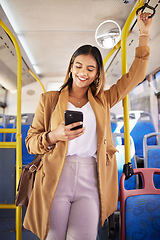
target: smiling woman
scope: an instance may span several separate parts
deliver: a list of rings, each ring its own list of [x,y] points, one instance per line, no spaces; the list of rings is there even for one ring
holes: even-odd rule
[[[100,52],[99,49],[93,46],[89,45],[85,45],[80,47],[73,53],[73,54],[71,58],[66,76],[64,85],[62,86],[62,90],[66,85],[70,85],[69,86],[70,91],[73,91],[72,86],[76,79],[76,78],[79,79],[79,82],[82,82],[87,79],[88,87],[90,86],[92,90],[93,95],[97,95],[99,92],[103,90],[104,85],[105,81],[103,63],[102,57]],[[76,97],[78,97],[76,92]],[[87,93],[83,94],[85,93],[81,94],[84,95]],[[69,94],[72,95],[74,94]]]
[[[36,175],[35,183],[25,217],[24,222],[24,227],[30,230],[39,236],[41,240],[45,239],[50,240],[76,240],[95,240],[97,235],[99,216],[102,226],[107,218],[117,209],[118,191],[118,186],[117,165],[115,155],[116,150],[113,144],[112,138],[110,116],[110,108],[121,100],[139,83],[144,79],[146,72],[149,55],[148,38],[152,20],[148,18],[149,14],[143,13],[139,13],[138,20],[141,35],[139,41],[139,46],[136,50],[135,58],[128,73],[123,76],[108,90],[103,89],[105,79],[104,74],[103,63],[101,54],[97,47],[89,45],[84,45],[78,48],[74,53],[71,58],[66,76],[65,81],[60,91],[60,95],[54,112],[50,115],[50,111],[53,100],[55,96],[55,92],[53,91],[42,94],[33,122],[28,132],[26,143],[29,152],[33,154],[43,154],[43,164]],[[66,110],[79,111],[83,111],[83,127],[75,130],[70,130],[76,127],[82,125],[81,121],[65,125],[64,120],[64,113]],[[51,116],[51,131],[48,131],[48,120]]]
[[[69,94],[69,101],[71,100],[70,97],[73,99],[75,99],[76,102],[80,100],[81,99],[86,99],[87,102],[87,97],[86,92],[90,84],[92,84],[95,79],[99,77],[97,72],[98,68],[97,62],[93,56],[89,54],[90,55],[81,55],[77,56],[74,62],[71,67],[72,79],[73,77],[72,87]],[[75,102],[71,102],[74,104],[75,104]],[[82,103],[81,108],[83,105]]]

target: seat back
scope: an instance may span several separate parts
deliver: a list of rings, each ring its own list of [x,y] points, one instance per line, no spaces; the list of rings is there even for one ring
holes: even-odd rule
[[[16,116],[14,115],[10,115],[0,114],[0,128],[15,128],[16,124]],[[10,133],[0,133],[0,141],[7,142],[8,142],[12,141],[11,136],[13,135]]]
[[[156,132],[154,133],[148,134],[144,136],[143,142],[144,160],[144,167],[147,168],[160,168],[160,132]],[[159,175],[155,175],[154,177],[154,181],[156,188],[160,188],[160,177]],[[151,144],[153,141],[156,142],[156,145],[151,145]]]
[[[29,154],[27,148],[26,149],[25,138],[27,137],[28,131],[33,120],[34,114],[22,114],[21,117],[22,126],[21,124],[22,140],[22,164],[26,165],[27,164],[33,161],[33,160],[35,156],[36,155]]]
[[[0,142],[3,142],[4,140],[3,141],[4,137],[4,133],[0,132]],[[0,129],[3,129],[4,128],[1,124],[0,127]]]
[[[35,156],[36,155],[29,154],[27,148],[26,149],[25,138],[27,137],[28,131],[33,120],[34,114],[30,113],[26,113],[28,114],[22,114],[21,117],[21,125],[22,141],[22,164],[25,165],[33,161],[33,160]],[[13,136],[13,141],[15,141],[15,133]]]
[[[130,131],[130,135],[131,135],[134,141],[135,147],[135,155],[141,158],[143,158],[143,139],[145,135],[150,133],[155,132],[155,130],[152,118],[150,114],[150,113],[142,111],[130,111],[129,114]],[[155,145],[156,143],[154,138],[151,138],[149,144]],[[124,133],[124,123],[120,130],[120,132]],[[118,121],[122,122],[122,116],[120,117],[119,115]]]
[[[111,131],[114,132],[115,132],[115,131],[117,127],[117,121],[116,114],[115,114],[111,112],[110,114],[111,124]]]
[[[9,128],[16,128],[16,116],[14,115],[5,115],[5,118],[6,126],[4,127]],[[5,141],[8,142],[14,141],[13,140],[13,134],[11,133],[6,133],[5,137]]]
[[[123,173],[120,182],[120,196],[121,218],[121,239],[125,240],[128,239],[143,239],[148,240],[153,239],[158,240],[160,235],[160,189],[156,189],[154,184],[153,179],[154,174],[160,174],[160,169],[150,168],[138,168],[134,170],[134,175],[139,174],[142,178],[143,185],[142,189],[126,190],[124,185],[125,181],[125,176]]]
[[[117,126],[115,130],[116,133],[121,133],[121,130],[124,125],[124,116],[122,115],[118,115],[116,116],[117,120]]]
[[[4,128],[4,114],[1,114],[0,112],[0,129]],[[0,141],[1,143],[4,139],[4,133],[0,132]]]

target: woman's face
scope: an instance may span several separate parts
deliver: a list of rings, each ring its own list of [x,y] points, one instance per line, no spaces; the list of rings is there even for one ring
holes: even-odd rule
[[[93,56],[89,54],[90,55],[82,55],[84,54],[77,56],[74,61],[71,67],[72,76],[73,78],[73,82],[72,87],[76,87],[75,86],[80,88],[84,88],[88,89],[89,85],[97,78],[98,74],[97,75],[98,67],[97,62]]]

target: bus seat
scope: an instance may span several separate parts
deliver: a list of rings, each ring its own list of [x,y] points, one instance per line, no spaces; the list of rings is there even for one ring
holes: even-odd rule
[[[34,117],[34,113],[23,113],[25,114],[21,114],[21,121],[22,125],[31,125]]]
[[[26,149],[25,139],[26,137],[30,126],[28,125],[24,125],[20,126],[22,127],[22,164],[26,165],[27,164],[33,161],[33,160],[35,156],[36,155],[29,154],[27,148]]]
[[[115,130],[116,133],[121,133],[121,130],[124,125],[124,118],[123,120],[124,116],[122,115],[118,115],[116,116],[117,120],[117,126]]]
[[[16,126],[16,116],[12,115],[5,115],[5,118],[6,126],[4,127],[9,128],[15,128]],[[6,136],[5,141],[8,142],[12,141],[13,135],[12,133],[6,133]]]
[[[27,135],[29,128],[32,123],[34,115],[34,114],[29,113],[31,114],[22,114],[21,117],[22,126],[21,124],[22,138],[22,164],[26,165],[27,164],[33,161],[34,157],[35,157],[35,155],[29,154],[27,148],[26,149],[25,139]]]
[[[144,167],[147,168],[160,168],[160,132],[154,132],[156,133],[151,133],[144,136],[143,142],[144,160]],[[155,175],[154,178],[154,183],[156,187],[156,188],[160,188],[160,177],[159,175]],[[156,140],[156,145],[150,145],[151,142],[153,142],[149,139],[153,139],[154,137]]]
[[[0,127],[2,130],[5,126],[5,115],[0,113]],[[4,140],[4,133],[1,133],[0,131],[0,142],[3,142]]]
[[[115,114],[111,112],[110,114],[111,124],[111,131],[114,132],[116,130],[117,126],[117,121],[116,114]]]
[[[36,155],[29,154],[27,148],[26,149],[25,139],[27,135],[29,128],[32,123],[34,115],[35,114],[29,113],[27,114],[22,114],[21,117],[21,125],[22,141],[22,164],[25,165],[33,161],[33,160],[35,156]],[[13,141],[15,141],[15,133],[13,136]]]
[[[160,234],[160,189],[156,189],[153,182],[153,175],[160,174],[160,169],[150,168],[138,168],[134,170],[134,175],[141,175],[143,184],[142,189],[126,190],[124,185],[125,179],[125,174],[122,174],[120,185],[120,195],[121,217],[121,239],[125,240],[128,239],[143,239],[148,240],[152,239],[159,240]]]
[[[143,158],[143,139],[145,135],[150,133],[155,132],[155,130],[152,118],[150,114],[150,113],[142,111],[130,111],[129,114],[130,131],[130,135],[131,135],[134,141],[135,147],[135,155],[139,157],[139,158]],[[151,145],[151,144],[154,145],[156,144],[155,138],[153,138],[149,140],[148,144]],[[124,123],[120,130],[120,132],[124,133]]]
[[[4,137],[4,133],[1,133],[0,131],[0,142],[3,142]],[[4,127],[0,125],[0,129],[4,128]]]
[[[0,128],[14,128],[16,123],[16,116],[12,115],[8,115],[0,114]],[[11,138],[12,134],[10,133],[3,133],[5,134],[0,133],[0,140],[4,141],[2,142],[7,142],[11,141]]]

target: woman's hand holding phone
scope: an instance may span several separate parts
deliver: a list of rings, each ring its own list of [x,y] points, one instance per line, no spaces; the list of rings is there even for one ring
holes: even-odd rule
[[[72,128],[77,127],[82,125],[82,122],[80,122],[72,123],[66,126],[64,122],[62,122],[58,127],[55,131],[54,129],[54,135],[57,136],[57,141],[69,141],[74,139],[80,136],[84,133],[85,129],[84,127],[82,128],[77,129],[75,130],[71,130]]]
[[[65,122],[62,122],[56,129],[52,131],[47,134],[47,143],[48,141],[49,145],[52,145],[59,141],[70,141],[84,134],[85,130],[85,127],[81,127],[81,128],[74,130],[70,130],[76,127],[78,127],[82,126],[83,122],[81,121],[79,122],[72,123],[68,125],[65,125]]]

